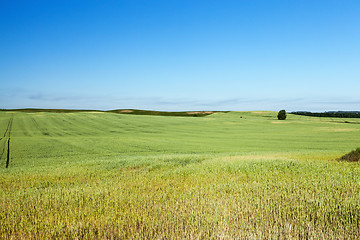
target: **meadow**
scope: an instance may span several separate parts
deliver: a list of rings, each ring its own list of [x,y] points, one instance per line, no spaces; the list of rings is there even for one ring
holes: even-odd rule
[[[358,239],[360,235],[360,162],[336,161],[340,156],[360,146],[360,119],[336,119],[289,115],[285,121],[276,120],[277,112],[220,112],[202,117],[157,116],[121,114],[106,112],[36,112],[2,111],[0,115],[0,238],[5,239],[202,239]],[[8,148],[10,159],[7,164]]]

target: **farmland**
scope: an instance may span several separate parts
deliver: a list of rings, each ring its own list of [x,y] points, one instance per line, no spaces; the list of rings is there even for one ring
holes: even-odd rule
[[[357,239],[360,235],[360,164],[335,161],[338,157],[360,146],[360,119],[322,118],[293,115],[289,114],[285,121],[276,120],[276,112],[220,112],[201,117],[155,116],[123,114],[104,112],[30,112],[8,111],[0,113],[0,190],[0,238],[54,238],[58,239],[81,238],[127,238],[191,239],[202,238],[225,239],[293,239]]]

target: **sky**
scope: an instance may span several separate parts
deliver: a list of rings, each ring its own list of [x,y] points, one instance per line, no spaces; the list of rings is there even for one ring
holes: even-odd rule
[[[360,1],[356,0],[205,0],[150,0],[111,0],[71,0],[33,1],[1,0],[0,9],[0,108],[56,108],[109,110],[130,108],[169,111],[204,110],[232,110],[236,111],[263,110],[311,111],[360,110]]]

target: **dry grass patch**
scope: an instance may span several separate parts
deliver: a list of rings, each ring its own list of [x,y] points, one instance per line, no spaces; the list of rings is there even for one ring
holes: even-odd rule
[[[209,111],[196,111],[192,112],[187,112],[187,114],[212,114],[215,112]]]
[[[270,112],[264,111],[256,111],[251,113],[256,114],[263,114],[268,113]]]
[[[289,122],[284,121],[272,121],[272,123],[277,124],[285,124]]]
[[[132,110],[120,110],[119,112],[126,113],[130,113],[134,111]]]
[[[234,161],[245,160],[243,161],[252,160],[272,160],[276,159],[281,160],[292,160],[294,155],[290,154],[271,153],[269,154],[263,154],[245,155],[230,156],[218,157],[220,158],[215,158],[216,161],[224,161],[228,162],[230,161]]]

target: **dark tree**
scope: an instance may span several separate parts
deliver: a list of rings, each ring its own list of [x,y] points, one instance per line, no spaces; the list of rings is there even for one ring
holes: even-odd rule
[[[279,111],[277,116],[279,120],[285,120],[286,118],[286,111],[285,110],[281,110]]]

